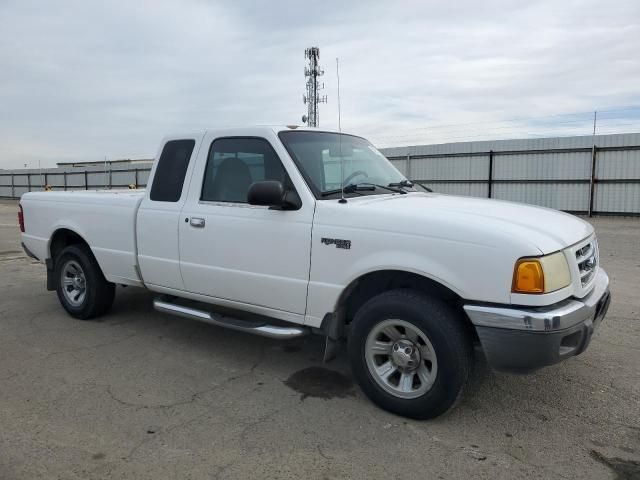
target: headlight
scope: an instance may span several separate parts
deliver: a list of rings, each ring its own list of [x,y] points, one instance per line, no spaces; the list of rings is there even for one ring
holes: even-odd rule
[[[553,292],[569,285],[571,281],[570,270],[563,252],[558,252],[553,254],[536,258],[523,258],[518,260],[515,266],[512,287],[512,293],[539,294]]]

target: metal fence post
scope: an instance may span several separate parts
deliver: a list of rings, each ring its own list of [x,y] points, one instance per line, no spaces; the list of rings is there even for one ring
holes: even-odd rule
[[[31,180],[30,178],[31,174],[29,173],[27,173],[27,182],[28,192],[31,192]]]
[[[493,150],[490,150],[489,153],[488,177],[488,198],[492,198],[493,175],[493,166],[494,154]]]
[[[411,157],[408,153],[407,155],[406,162],[406,177],[411,181],[413,180],[412,176],[411,161]]]
[[[67,173],[65,170],[63,173],[63,181],[64,191],[67,191]]]
[[[137,190],[138,186],[138,168],[135,168],[134,173],[134,179],[135,187]]]
[[[14,198],[15,198],[15,186],[14,175],[15,174],[11,173],[11,197]]]
[[[85,190],[88,190],[88,175],[87,170],[84,170],[84,182]]]
[[[589,197],[588,216],[592,217],[593,213],[594,201],[595,185],[596,181],[596,168],[597,152],[597,148],[594,143],[592,148],[591,163],[591,171],[589,189]]]

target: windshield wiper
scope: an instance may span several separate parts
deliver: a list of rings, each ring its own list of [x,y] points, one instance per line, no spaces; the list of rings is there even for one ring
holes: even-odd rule
[[[378,188],[394,192],[395,193],[406,194],[407,192],[401,189],[397,188],[393,188],[393,185],[386,186],[377,184],[363,182],[363,183],[354,184],[350,184],[344,187],[344,193],[352,193],[357,191],[368,190],[374,190]],[[321,196],[326,196],[341,193],[343,189],[335,189],[321,192]]]
[[[403,179],[403,180],[399,182],[390,183],[389,182],[388,187],[403,187],[412,188],[414,184],[410,181],[406,179]]]
[[[377,184],[366,183],[362,183],[358,185],[367,185],[383,189],[397,193],[404,194],[408,193],[406,191],[399,188],[394,188],[394,184],[390,184],[386,186]]]
[[[321,196],[326,196],[340,193],[344,190],[344,193],[351,193],[364,190],[374,190],[376,186],[371,186],[367,185],[350,183],[344,187],[344,189],[334,189],[321,192]]]

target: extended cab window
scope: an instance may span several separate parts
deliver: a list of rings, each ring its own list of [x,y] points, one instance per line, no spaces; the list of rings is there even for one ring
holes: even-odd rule
[[[180,199],[187,170],[193,149],[196,141],[192,140],[173,140],[166,143],[160,156],[154,177],[149,199],[153,201],[176,202]]]
[[[279,158],[267,140],[259,138],[220,138],[213,142],[209,153],[202,190],[201,200],[208,201],[246,203],[249,187],[254,182],[265,180],[279,180],[285,187],[288,183],[288,178]]]

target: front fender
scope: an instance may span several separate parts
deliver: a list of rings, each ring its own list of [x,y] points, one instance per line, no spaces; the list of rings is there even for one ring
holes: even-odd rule
[[[389,233],[352,241],[350,250],[322,244],[318,238],[314,239],[312,250],[312,261],[307,309],[308,321],[315,324],[329,311],[335,308],[344,290],[355,280],[367,274],[382,270],[405,271],[429,278],[454,292],[462,298],[494,303],[509,303],[510,286],[514,264],[520,253],[500,245],[492,246],[441,238],[395,233]],[[339,238],[349,238],[349,232],[343,232]]]

